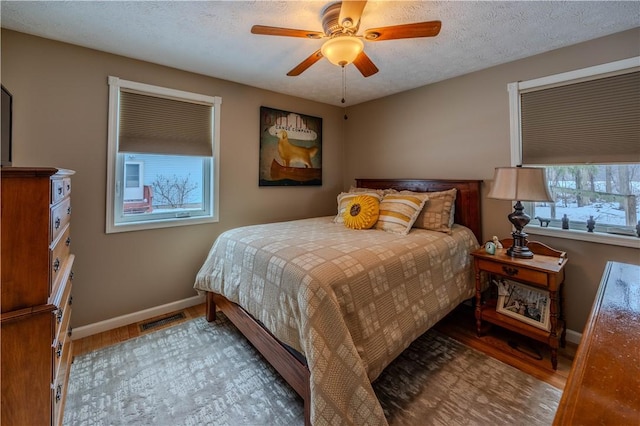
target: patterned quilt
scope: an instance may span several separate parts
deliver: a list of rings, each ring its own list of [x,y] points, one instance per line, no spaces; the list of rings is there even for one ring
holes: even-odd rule
[[[241,306],[261,322],[279,339],[305,355],[310,370],[311,420],[314,425],[335,424],[384,425],[387,421],[370,383],[414,340],[474,292],[471,252],[479,246],[476,237],[466,228],[455,224],[451,235],[414,228],[406,237],[379,230],[353,230],[333,222],[333,216],[243,227],[225,232],[218,237],[196,278],[196,290],[217,292]]]

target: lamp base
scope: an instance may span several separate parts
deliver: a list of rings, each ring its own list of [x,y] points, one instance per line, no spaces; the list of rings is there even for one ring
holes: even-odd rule
[[[533,254],[527,246],[527,242],[526,238],[528,235],[521,230],[530,222],[530,218],[524,211],[524,207],[519,199],[514,206],[514,212],[508,215],[508,218],[516,230],[512,233],[513,239],[513,244],[507,251],[507,255],[513,257],[530,259],[533,258]]]
[[[533,253],[527,246],[527,239],[528,234],[520,231],[515,231],[512,233],[513,239],[513,243],[511,247],[506,251],[507,255],[512,257],[530,259],[534,257]]]

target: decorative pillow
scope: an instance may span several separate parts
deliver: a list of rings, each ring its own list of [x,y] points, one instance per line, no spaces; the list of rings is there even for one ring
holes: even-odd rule
[[[353,186],[351,186],[349,190],[350,193],[365,192],[375,192],[382,196],[392,193],[397,193],[398,191],[394,189],[390,188],[384,189],[376,189],[364,188]]]
[[[385,195],[380,204],[379,209],[380,211],[378,220],[375,228],[403,235],[408,234],[412,226],[416,220],[425,203],[429,198],[428,193],[413,193],[409,194],[396,193]]]
[[[366,195],[359,195],[351,200],[347,205],[343,217],[345,226],[352,229],[369,229],[377,222],[379,215],[379,207],[380,201],[374,197]]]
[[[430,230],[448,233],[450,234],[453,223],[455,204],[457,189],[454,188],[446,191],[428,193],[429,200],[425,205],[422,211],[417,218],[414,224],[415,227]]]
[[[336,217],[334,219],[334,223],[344,223],[344,214],[346,210],[347,205],[356,197],[361,196],[373,196],[379,203],[382,199],[382,195],[372,190],[368,192],[347,193],[345,192],[340,193],[337,198],[337,203],[338,209]]]

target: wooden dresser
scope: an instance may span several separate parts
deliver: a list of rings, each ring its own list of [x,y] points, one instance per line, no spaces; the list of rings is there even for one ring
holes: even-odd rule
[[[640,266],[613,262],[608,262],[606,266],[594,304],[584,332],[554,420],[554,425],[640,425]]]
[[[1,191],[1,312],[1,408],[0,423],[8,425],[57,425],[62,423],[64,401],[71,357],[71,282],[74,257],[71,253],[70,221],[71,217],[71,171],[52,168],[35,168],[9,167],[0,169]]]

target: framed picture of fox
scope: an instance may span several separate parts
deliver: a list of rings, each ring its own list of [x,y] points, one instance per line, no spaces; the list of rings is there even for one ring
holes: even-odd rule
[[[259,186],[322,185],[322,118],[260,106],[260,157]]]

